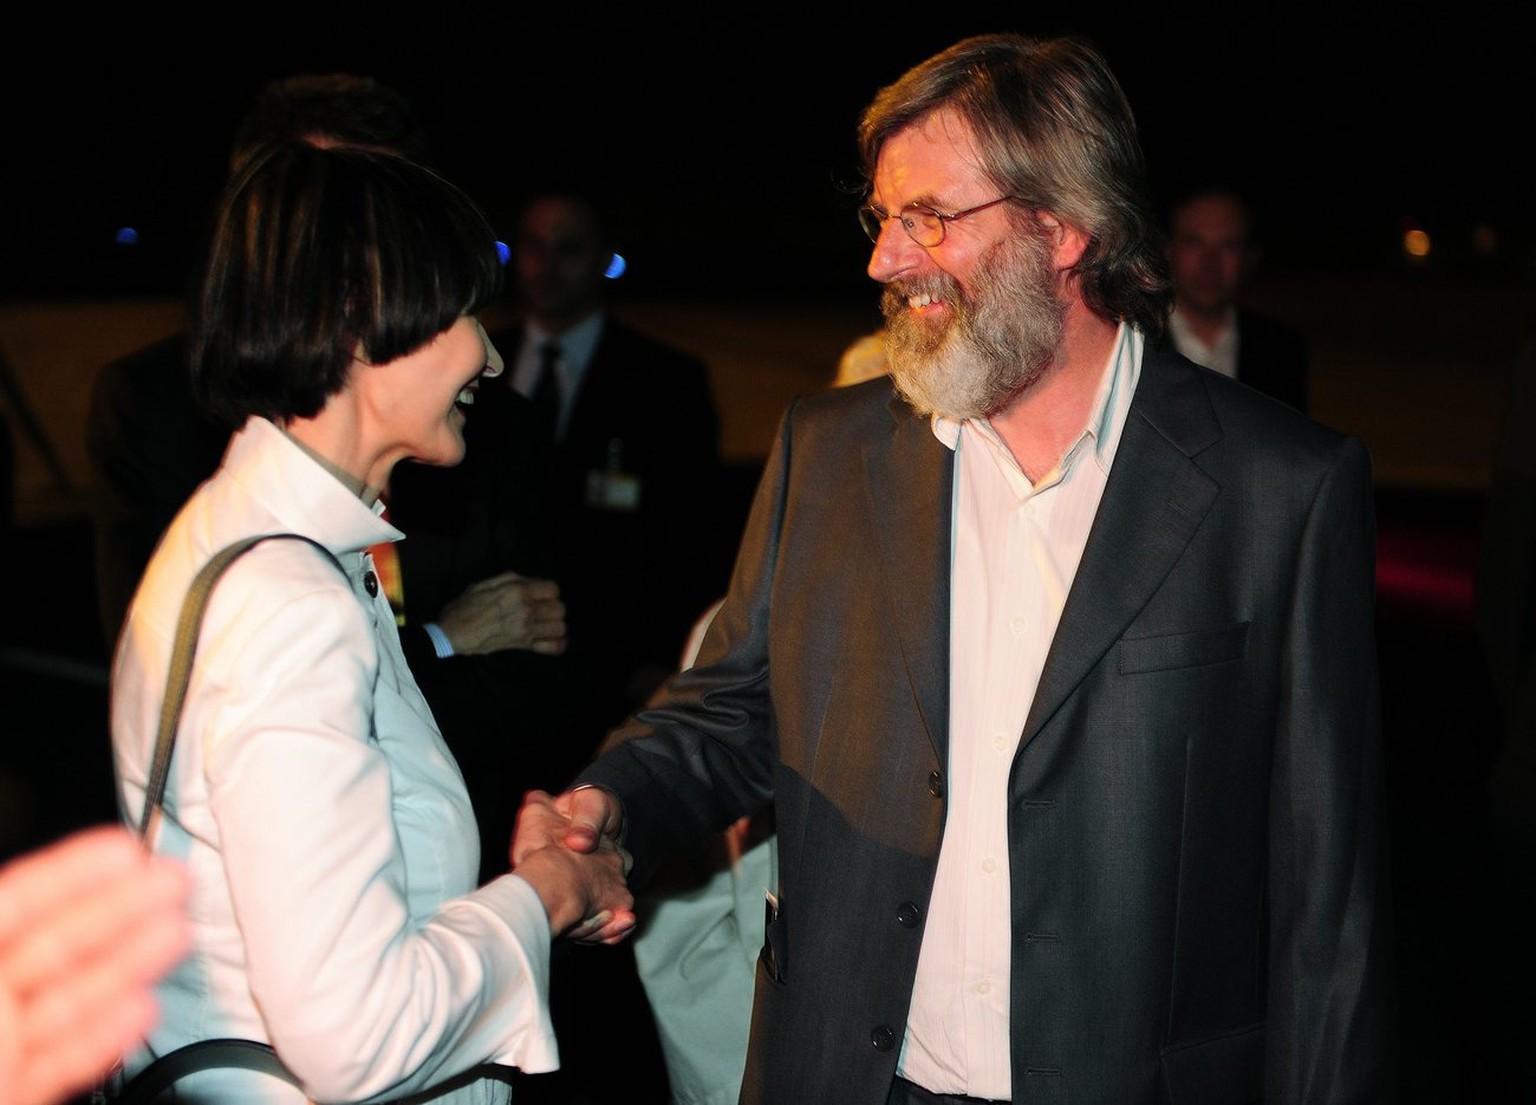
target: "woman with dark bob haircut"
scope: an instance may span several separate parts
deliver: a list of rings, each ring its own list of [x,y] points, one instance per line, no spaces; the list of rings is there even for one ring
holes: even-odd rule
[[[367,548],[404,536],[381,518],[380,490],[402,458],[449,466],[462,460],[464,413],[481,378],[502,368],[474,313],[497,292],[501,269],[491,228],[467,196],[428,169],[386,153],[288,144],[253,155],[229,183],[220,205],[195,325],[196,387],[205,404],[238,425],[219,471],[192,496],[162,539],[134,599],[113,665],[112,732],[121,810],[134,823],[142,810],[179,608],[195,573],[225,544],[250,535],[291,531],[319,542],[267,541],[233,564],[211,595],[180,723],[163,810],[151,825],[151,847],[186,862],[192,876],[193,951],[158,989],[162,1021],[125,1065],[130,1075],[154,1057],[200,1039],[237,1036],[270,1043],[305,1092],[247,1072],[209,1071],[180,1084],[181,1101],[343,1102],[379,1097],[458,1102],[507,1101],[506,1067],[548,1071],[558,1063],[546,1002],[551,933],[614,943],[634,921],[627,908],[600,910],[599,903],[628,902],[618,853],[582,857],[556,845],[536,851],[513,871],[476,888],[479,839],[462,777],[402,656],[394,619]],[[552,841],[556,829],[547,804],[524,810],[519,831]]]

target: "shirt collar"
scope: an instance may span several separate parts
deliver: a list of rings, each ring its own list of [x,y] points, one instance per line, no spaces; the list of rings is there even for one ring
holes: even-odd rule
[[[524,351],[536,364],[538,347],[547,341],[557,341],[561,350],[562,379],[568,384],[581,376],[590,360],[601,337],[606,321],[606,313],[599,309],[571,327],[558,334],[550,334],[530,318],[525,323]]]
[[[1230,306],[1226,309],[1221,326],[1215,341],[1208,344],[1193,329],[1186,314],[1175,305],[1169,316],[1169,331],[1176,347],[1182,351],[1188,349],[1212,351],[1218,350],[1233,340],[1237,329],[1237,312],[1234,306]]]
[[[1106,473],[1112,465],[1131,400],[1141,371],[1144,348],[1144,334],[1122,321],[1103,370],[1100,382],[1083,431],[1069,448],[1059,467],[1065,471],[1082,453],[1085,440],[1091,441],[1097,463]],[[951,451],[957,447],[963,421],[934,414],[931,419],[934,436]],[[985,420],[968,420],[978,432],[995,433]]]

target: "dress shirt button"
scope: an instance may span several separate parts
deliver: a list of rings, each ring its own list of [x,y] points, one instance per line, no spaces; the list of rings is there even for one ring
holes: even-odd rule
[[[893,1029],[885,1025],[877,1025],[871,1031],[871,1043],[877,1051],[888,1052],[895,1046],[896,1038]]]
[[[976,987],[976,993],[982,995],[990,994],[991,986],[989,980],[981,980]]]
[[[1027,628],[1027,619],[1023,616],[1016,616],[1011,619],[1010,625],[1011,631],[1015,638],[1022,636]]]
[[[942,798],[944,794],[944,781],[940,771],[935,770],[930,773],[928,780],[928,787],[930,794],[937,798]]]
[[[378,581],[374,572],[370,570],[365,573],[363,581],[365,589],[370,597],[376,597],[378,593]]]
[[[987,874],[991,874],[995,872],[997,867],[996,861],[990,857],[983,859],[980,865],[982,871]]]
[[[896,914],[896,920],[902,927],[910,929],[916,927],[919,921],[920,914],[915,904],[910,902],[904,902],[899,905]]]

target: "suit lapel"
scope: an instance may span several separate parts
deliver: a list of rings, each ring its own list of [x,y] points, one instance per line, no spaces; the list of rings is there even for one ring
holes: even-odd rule
[[[1104,494],[1044,667],[1025,727],[1021,747],[1050,719],[1150,599],[1184,551],[1216,497],[1219,487],[1191,458],[1220,437],[1220,430],[1196,373],[1177,358],[1148,352]]]
[[[953,454],[934,437],[928,418],[915,415],[903,401],[893,398],[890,405],[895,427],[890,437],[864,450],[872,529],[878,537],[883,582],[892,607],[899,645],[924,724],[941,763],[947,762],[950,554],[953,471]]]

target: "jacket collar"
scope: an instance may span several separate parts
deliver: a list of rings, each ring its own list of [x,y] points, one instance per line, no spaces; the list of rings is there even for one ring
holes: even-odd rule
[[[275,518],[283,529],[320,540],[335,555],[360,552],[373,544],[399,540],[405,535],[382,518],[383,503],[366,504],[268,419],[253,416],[232,438],[223,464],[231,479]]]

